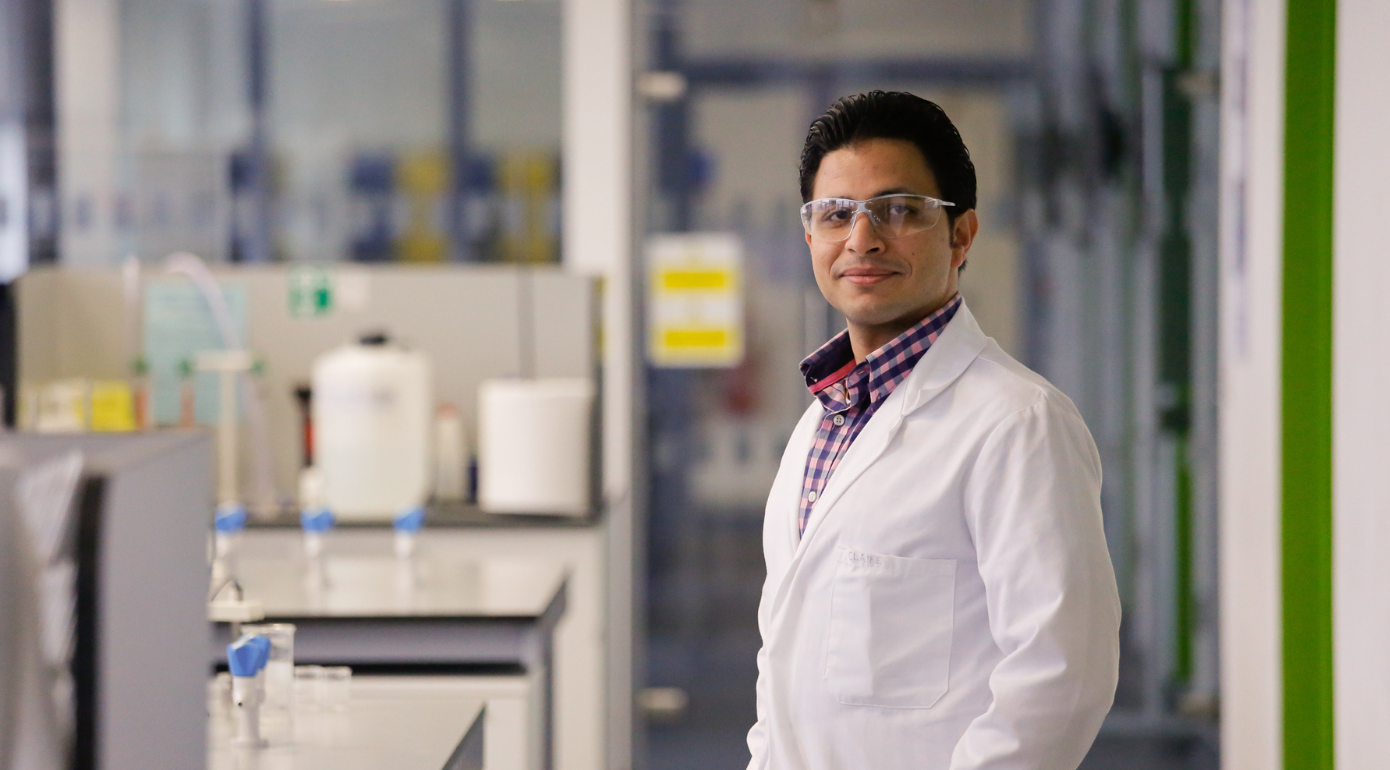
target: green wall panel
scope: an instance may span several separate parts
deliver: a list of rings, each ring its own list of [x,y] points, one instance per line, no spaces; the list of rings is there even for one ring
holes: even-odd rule
[[[1336,0],[1288,0],[1285,142],[1285,190],[1282,314],[1282,469],[1283,729],[1285,770],[1333,770],[1332,488],[1333,192],[1336,31]]]

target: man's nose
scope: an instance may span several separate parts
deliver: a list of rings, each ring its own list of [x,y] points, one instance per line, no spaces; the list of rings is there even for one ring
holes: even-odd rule
[[[846,248],[855,254],[867,254],[882,250],[884,244],[873,223],[869,214],[861,211],[856,213],[852,222],[850,235],[846,243]]]

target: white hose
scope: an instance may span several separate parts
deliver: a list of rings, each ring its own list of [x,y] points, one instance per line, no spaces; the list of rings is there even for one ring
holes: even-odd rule
[[[215,277],[201,258],[186,252],[176,252],[166,258],[166,273],[187,277],[200,292],[206,301],[225,348],[229,350],[244,350],[244,344],[222,290]],[[263,409],[257,390],[247,374],[241,393],[251,434],[253,483],[259,510],[273,510],[280,504],[279,494],[274,485],[270,442]]]

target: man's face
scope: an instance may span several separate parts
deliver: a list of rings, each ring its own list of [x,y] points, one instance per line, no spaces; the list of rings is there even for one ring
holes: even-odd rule
[[[977,225],[973,210],[959,213],[953,228],[944,214],[935,226],[920,233],[889,239],[878,234],[867,215],[859,216],[847,241],[829,242],[806,235],[817,283],[828,302],[845,316],[851,324],[865,327],[912,325],[950,299],[957,291],[957,270],[964,262]],[[841,198],[864,200],[892,193],[903,193],[942,197],[936,181],[922,153],[911,142],[893,139],[868,139],[825,154],[813,183],[813,198]]]

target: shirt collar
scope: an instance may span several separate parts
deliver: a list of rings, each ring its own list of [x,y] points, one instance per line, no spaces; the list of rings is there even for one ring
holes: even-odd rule
[[[831,386],[843,382],[850,387],[850,403],[863,396],[858,391],[866,375],[868,384],[867,393],[871,401],[879,401],[887,397],[907,375],[939,336],[963,303],[958,292],[947,303],[883,346],[868,355],[864,362],[856,364],[847,329],[841,332],[801,362],[800,369],[810,392],[829,408],[833,404],[845,405],[841,400],[832,397]]]

